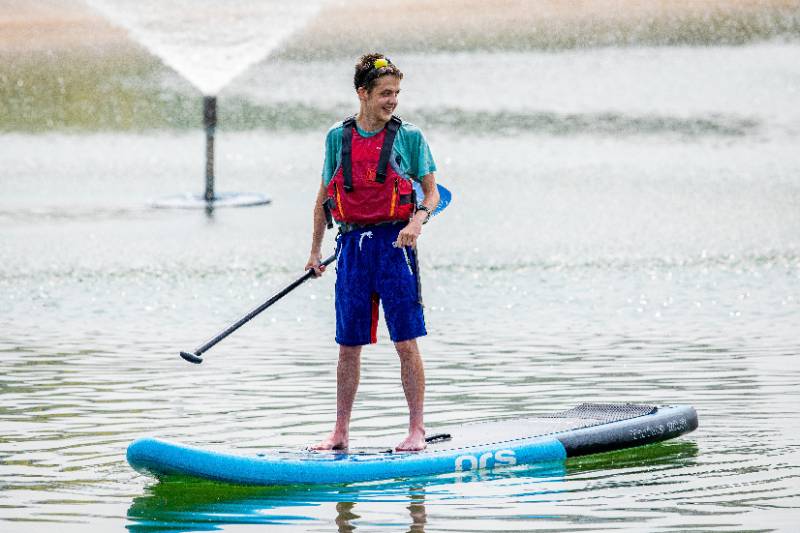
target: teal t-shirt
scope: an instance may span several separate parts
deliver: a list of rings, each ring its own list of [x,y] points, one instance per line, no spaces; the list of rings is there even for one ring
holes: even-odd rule
[[[399,155],[400,159],[399,167],[403,175],[420,182],[422,177],[437,170],[428,144],[421,130],[412,124],[403,122],[397,133],[393,146],[392,161]],[[327,186],[340,166],[341,162],[341,147],[343,120],[331,127],[327,134],[325,144],[325,157],[322,172],[323,183]],[[368,132],[356,126],[359,134],[363,137],[371,137],[382,131]]]

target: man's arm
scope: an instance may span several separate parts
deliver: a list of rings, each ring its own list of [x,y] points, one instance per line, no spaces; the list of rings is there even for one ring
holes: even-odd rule
[[[423,210],[417,210],[407,225],[400,231],[397,241],[397,246],[415,246],[416,242],[422,231],[422,225],[428,217],[428,213]],[[421,185],[425,197],[422,204],[432,212],[438,205],[440,198],[436,184],[434,173],[429,173],[422,178]]]
[[[322,243],[326,228],[326,219],[323,204],[327,199],[327,189],[324,183],[321,183],[316,199],[313,214],[313,228],[311,249],[309,259],[305,267],[305,270],[313,269],[317,277],[321,275],[325,270],[325,266],[320,264],[322,260],[321,251]]]

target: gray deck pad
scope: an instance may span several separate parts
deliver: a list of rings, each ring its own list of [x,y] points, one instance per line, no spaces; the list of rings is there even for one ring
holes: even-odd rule
[[[428,450],[445,450],[466,448],[480,445],[493,444],[556,434],[567,431],[588,428],[649,415],[659,411],[655,406],[629,403],[617,404],[584,403],[570,409],[538,416],[503,420],[474,422],[451,426],[433,427],[428,430],[428,435],[445,434],[450,435],[450,439],[428,444]],[[384,438],[362,446],[357,444],[349,450],[350,454],[370,454],[390,450],[397,442]]]

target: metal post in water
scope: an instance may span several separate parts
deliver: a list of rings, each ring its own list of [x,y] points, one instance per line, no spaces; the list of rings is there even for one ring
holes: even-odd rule
[[[248,206],[265,205],[270,203],[270,199],[259,193],[222,192],[215,194],[214,153],[214,140],[217,121],[217,96],[203,96],[203,121],[206,137],[206,168],[205,191],[203,195],[188,193],[170,196],[149,202],[153,207],[162,208],[195,208],[204,209],[209,212],[218,207],[233,206]]]
[[[206,136],[206,176],[205,199],[207,203],[211,203],[215,200],[214,187],[214,138],[217,119],[216,114],[216,96],[205,96],[203,102],[203,110],[204,124]]]

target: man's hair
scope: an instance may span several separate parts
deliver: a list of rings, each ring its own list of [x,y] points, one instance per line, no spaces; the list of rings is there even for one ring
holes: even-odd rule
[[[354,85],[356,89],[363,87],[369,92],[374,86],[378,78],[387,75],[391,75],[400,79],[404,78],[402,72],[387,58],[382,53],[372,53],[362,54],[355,66]],[[385,60],[387,64],[383,66],[376,67],[375,64],[377,60]]]

